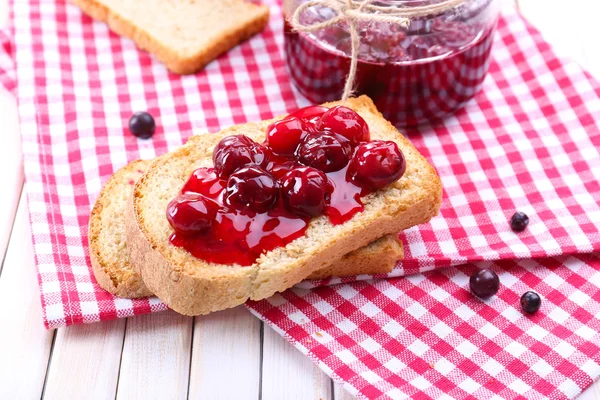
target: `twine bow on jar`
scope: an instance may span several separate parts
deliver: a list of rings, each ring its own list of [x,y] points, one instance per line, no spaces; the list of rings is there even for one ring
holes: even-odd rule
[[[399,25],[404,28],[408,27],[412,18],[435,15],[443,12],[465,3],[468,0],[446,0],[436,3],[422,6],[406,7],[379,6],[372,4],[375,0],[310,0],[300,5],[293,14],[290,23],[294,30],[298,32],[314,32],[337,24],[344,23],[348,25],[351,39],[351,62],[342,97],[343,101],[347,100],[352,93],[355,79],[358,61],[358,53],[360,41],[357,24],[359,22],[380,22]],[[309,8],[315,6],[329,8],[335,12],[336,16],[325,21],[307,25],[303,24],[300,20],[302,13]]]

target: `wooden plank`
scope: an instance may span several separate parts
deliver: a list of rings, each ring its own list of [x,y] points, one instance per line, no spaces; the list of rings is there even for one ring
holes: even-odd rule
[[[593,384],[582,393],[577,399],[580,400],[600,400],[600,382],[598,381],[597,381]]]
[[[571,0],[566,8],[565,3],[558,0],[549,0],[542,2],[535,0],[517,0],[519,11],[539,29],[544,36],[560,54],[574,59],[598,78],[600,78],[600,53],[598,49],[597,39],[600,32],[600,27],[597,22],[597,16],[600,12],[600,2],[584,0]]]
[[[187,395],[192,337],[193,319],[178,314],[172,311],[164,312],[133,317],[128,319],[122,355],[122,359],[117,394],[117,399],[185,399]]]
[[[56,338],[51,357],[43,398],[52,399],[114,399],[116,391],[125,324],[125,320],[118,320],[82,325],[77,325],[64,329],[57,330]]]
[[[579,39],[580,43],[583,48],[583,58],[579,60],[586,69],[594,75],[596,79],[600,79],[600,51],[598,51],[598,37],[600,37],[600,27],[597,20],[600,13],[600,2],[596,1],[586,1],[585,4],[581,4],[583,0],[579,0],[580,9],[577,15],[578,20],[574,21],[572,25],[577,24],[579,31]]]
[[[0,130],[0,165],[5,173],[0,174],[0,186],[2,189],[2,194],[0,197],[0,260],[4,257],[14,220],[24,180],[23,164],[18,126],[18,120],[16,102],[12,95],[0,88],[0,121],[1,125]]]
[[[192,353],[189,399],[258,399],[260,386],[261,330],[261,322],[241,306],[235,308],[195,318],[195,323]]]
[[[11,94],[0,88],[0,122],[2,126],[0,130],[0,161],[3,171],[9,172],[0,175],[0,185],[3,189],[3,193],[0,197],[0,260],[4,257],[16,211],[24,178],[18,126],[18,118],[16,100]],[[8,0],[0,0],[0,29],[6,27],[8,23]]]
[[[20,203],[0,280],[0,319],[2,326],[0,333],[0,399],[27,399],[40,398],[49,357],[53,333],[44,328],[36,274],[26,201],[23,197]]]
[[[308,358],[296,349],[274,330],[265,325],[263,335],[262,400],[297,399],[301,400],[308,399],[319,399],[326,400],[332,398],[332,386],[331,379]]]
[[[585,55],[584,48],[582,44],[582,15],[586,14],[592,2],[581,0],[574,0],[570,1],[568,6],[565,6],[565,2],[561,0],[546,0],[542,2],[538,0],[517,0],[518,8],[521,13],[539,30],[547,41],[551,43],[554,49],[561,55],[572,58],[581,63],[585,63]]]
[[[334,383],[333,385],[334,389],[334,397],[332,397],[336,400],[354,400],[355,398],[339,384],[338,383]]]

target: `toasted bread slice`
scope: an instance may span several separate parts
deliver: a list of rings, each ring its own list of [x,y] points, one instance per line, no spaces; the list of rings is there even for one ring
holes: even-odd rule
[[[387,235],[373,242],[366,246],[351,252],[335,262],[329,267],[324,268],[311,273],[306,279],[322,279],[330,277],[347,277],[365,274],[370,275],[390,273],[397,262],[404,258],[404,252],[403,247],[396,234],[392,235]]]
[[[373,139],[394,140],[403,152],[407,161],[407,170],[402,178],[385,188],[363,197],[364,210],[342,224],[334,225],[324,216],[314,218],[310,223],[305,235],[284,246],[265,253],[251,266],[225,265],[206,262],[192,256],[184,249],[171,245],[168,238],[173,231],[164,215],[168,202],[176,196],[193,171],[198,167],[211,166],[213,149],[220,140],[228,135],[243,134],[259,142],[264,141],[264,132],[272,120],[233,126],[215,134],[194,136],[181,148],[156,160],[134,187],[131,206],[126,219],[127,239],[131,264],[141,274],[146,285],[173,310],[186,315],[198,315],[235,306],[249,299],[260,300],[291,287],[316,271],[330,266],[344,255],[382,237],[428,221],[439,212],[442,193],[441,183],[434,169],[426,160],[378,111],[367,96],[347,100],[345,105],[357,111],[367,122]],[[325,104],[332,107],[340,102]]]
[[[153,161],[136,160],[116,171],[103,188],[91,213],[89,227],[89,240],[90,256],[95,277],[102,288],[119,297],[132,298],[146,297],[153,294],[144,284],[139,274],[135,272],[130,264],[126,248],[125,229],[125,215],[133,186]],[[388,235],[362,248],[348,254],[329,267],[315,272],[306,279],[323,279],[331,276],[342,277],[363,274],[377,274],[390,272],[398,260],[403,259],[403,248],[396,235]]]
[[[71,0],[84,12],[95,19],[107,23],[111,30],[134,41],[137,46],[152,53],[174,73],[189,74],[197,71],[226,51],[264,29],[269,19],[269,7],[257,5],[241,0],[97,0]]]
[[[88,231],[89,252],[93,271],[97,281],[102,288],[119,297],[132,298],[147,297],[153,294],[145,285],[139,274],[134,271],[129,262],[129,257],[125,237],[125,214],[133,186],[150,165],[151,161],[137,160],[118,170],[105,184],[91,212]]]

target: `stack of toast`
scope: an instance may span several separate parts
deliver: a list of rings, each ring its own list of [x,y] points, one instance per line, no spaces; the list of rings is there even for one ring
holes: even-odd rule
[[[368,96],[346,100],[344,105],[354,110],[367,122],[373,139],[394,141],[406,157],[406,171],[400,179],[386,187],[363,197],[364,209],[345,223],[334,225],[324,216],[312,218],[303,236],[284,246],[265,252],[250,266],[216,264],[196,258],[184,249],[170,244],[169,237],[173,231],[166,218],[165,211],[170,200],[177,195],[192,172],[197,168],[211,166],[213,149],[227,135],[243,134],[258,142],[264,141],[266,128],[277,119],[234,126],[216,133],[194,136],[181,148],[150,161],[135,161],[117,171],[105,185],[91,213],[89,228],[90,255],[95,276],[100,286],[117,296],[135,298],[156,295],[172,309],[186,315],[200,315],[242,304],[249,299],[260,300],[287,289],[305,279],[317,279],[333,276],[388,273],[403,256],[402,246],[397,237],[398,232],[428,221],[439,212],[442,193],[441,182],[432,166],[377,110]],[[340,102],[325,104],[330,108]]]

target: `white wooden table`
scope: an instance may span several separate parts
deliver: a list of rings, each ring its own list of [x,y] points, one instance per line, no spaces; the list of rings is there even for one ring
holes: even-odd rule
[[[45,330],[43,326],[23,183],[23,163],[20,150],[18,122],[15,100],[0,89],[0,247],[0,363],[0,399],[88,399],[92,398],[107,399],[153,398],[162,399],[202,398],[211,399],[350,399],[349,395],[336,385],[308,359],[241,307],[203,317],[191,318],[168,312],[50,331]],[[599,6],[594,0],[560,0],[517,0],[517,6],[543,33],[559,52],[576,59],[593,73],[600,77],[600,52],[596,39],[600,37]],[[596,383],[582,395],[583,400],[600,399],[600,384]],[[4,26],[7,18],[6,0],[0,0],[0,26]]]

